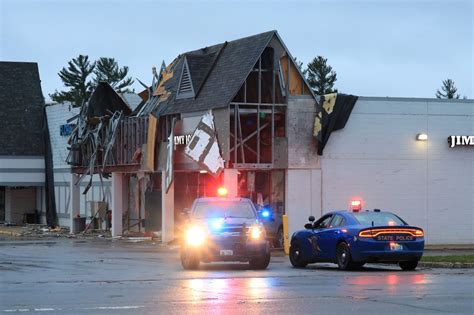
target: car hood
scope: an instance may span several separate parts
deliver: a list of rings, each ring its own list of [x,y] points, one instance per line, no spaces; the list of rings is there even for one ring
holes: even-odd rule
[[[236,227],[239,226],[239,227],[244,225],[249,226],[253,225],[259,222],[254,218],[242,218],[226,217],[228,218],[220,217],[215,217],[213,218],[194,219],[191,221],[195,224],[201,225],[212,226],[213,223],[217,221],[222,221],[222,226]]]

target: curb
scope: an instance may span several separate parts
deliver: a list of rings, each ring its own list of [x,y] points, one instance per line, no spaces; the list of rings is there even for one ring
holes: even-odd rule
[[[22,236],[22,234],[17,232],[9,231],[0,230],[0,235],[14,236],[17,237]]]
[[[420,261],[418,265],[418,267],[429,268],[441,268],[460,269],[467,269],[474,268],[474,263],[446,262],[424,262]]]

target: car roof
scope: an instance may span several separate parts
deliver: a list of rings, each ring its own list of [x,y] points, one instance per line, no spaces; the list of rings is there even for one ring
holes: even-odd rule
[[[330,214],[338,214],[336,213],[342,214],[347,213],[345,214],[363,213],[372,213],[376,214],[383,213],[389,213],[393,214],[393,212],[389,211],[385,211],[378,209],[375,209],[371,210],[362,210],[358,212],[356,212],[345,210],[334,210],[326,213],[323,215]],[[378,211],[375,211],[376,210]]]
[[[213,202],[216,201],[229,201],[236,202],[247,201],[251,202],[251,200],[247,198],[236,197],[232,198],[222,197],[202,197],[196,199],[196,202],[205,201]]]

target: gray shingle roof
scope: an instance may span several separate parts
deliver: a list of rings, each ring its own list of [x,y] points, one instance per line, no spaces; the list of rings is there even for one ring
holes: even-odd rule
[[[166,115],[187,112],[202,111],[227,106],[238,91],[261,54],[272,38],[275,35],[276,31],[267,32],[193,51],[178,56],[173,71],[174,75],[166,84],[166,88],[172,92],[171,96],[165,101],[161,103],[155,111],[156,114]],[[195,98],[181,99],[176,99],[176,92],[179,82],[181,71],[184,61],[184,56],[186,56],[190,70],[194,90],[197,95]]]
[[[0,155],[5,155],[9,156],[14,155],[39,156],[44,154],[43,119],[44,99],[41,88],[37,63],[23,62],[0,62]]]

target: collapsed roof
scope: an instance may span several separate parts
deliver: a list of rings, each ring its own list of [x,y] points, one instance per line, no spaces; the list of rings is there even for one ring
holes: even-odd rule
[[[274,37],[279,38],[275,30],[187,52],[178,56],[166,69],[162,69],[160,75],[159,86],[155,88],[152,97],[137,111],[139,115],[146,115],[151,112],[158,116],[189,112],[203,111],[228,106],[239,90],[259,58]]]

